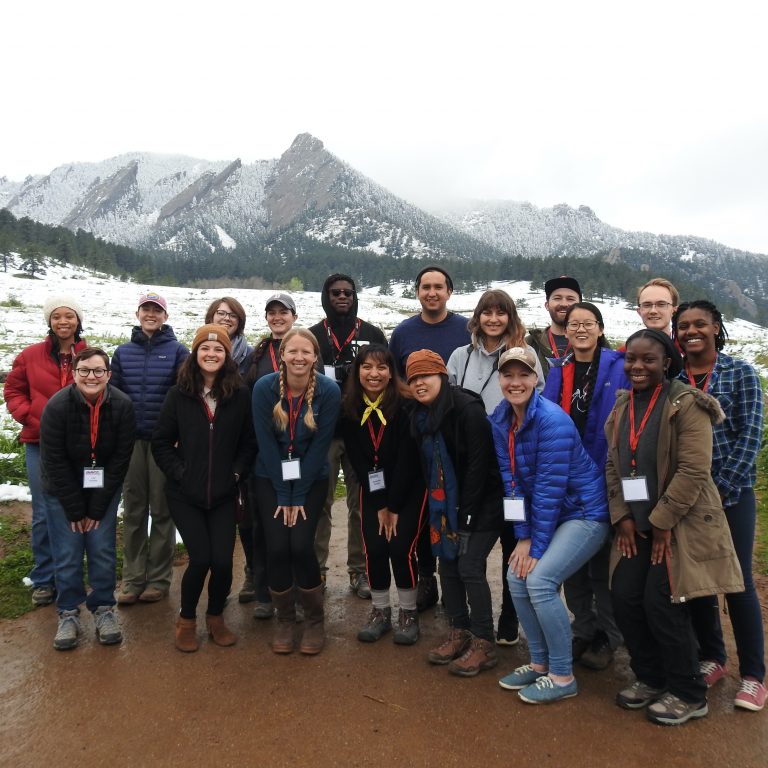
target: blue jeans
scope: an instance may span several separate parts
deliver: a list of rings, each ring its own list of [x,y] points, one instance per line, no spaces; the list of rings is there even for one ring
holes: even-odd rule
[[[48,529],[48,516],[56,499],[43,491],[40,473],[40,448],[39,443],[25,443],[25,450],[26,467],[32,500],[32,524],[31,543],[34,565],[29,577],[35,587],[54,586],[55,581],[54,566],[54,561]]]
[[[528,642],[532,662],[547,667],[552,674],[569,677],[572,673],[572,636],[568,613],[559,593],[562,583],[595,555],[603,545],[609,533],[609,523],[578,519],[564,522],[557,528],[547,549],[526,579],[520,579],[509,569],[508,580],[514,605]]]
[[[83,601],[92,613],[100,606],[113,606],[115,602],[114,594],[116,583],[116,528],[117,512],[121,491],[117,491],[98,527],[86,533],[73,532],[62,505],[54,498],[48,525],[55,563],[55,569],[58,611],[76,610]],[[86,595],[83,568],[83,555],[87,555],[88,579],[92,591]]]

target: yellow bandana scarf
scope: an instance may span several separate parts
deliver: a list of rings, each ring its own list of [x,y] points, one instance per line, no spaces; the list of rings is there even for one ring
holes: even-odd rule
[[[370,416],[372,412],[376,412],[382,424],[386,425],[387,423],[383,413],[379,407],[383,399],[385,393],[383,391],[375,401],[371,402],[367,396],[368,395],[363,394],[364,403],[368,406],[363,413],[360,424],[362,426]]]

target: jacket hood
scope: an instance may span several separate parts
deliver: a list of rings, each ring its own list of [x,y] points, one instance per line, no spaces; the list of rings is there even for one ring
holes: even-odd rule
[[[344,274],[338,273],[329,276],[324,282],[321,294],[321,303],[327,318],[331,325],[337,325],[341,322],[350,322],[356,318],[358,313],[358,301],[356,284],[351,276]],[[330,285],[339,280],[343,280],[350,283],[353,287],[355,293],[354,294],[350,311],[347,315],[338,315],[332,307],[330,303],[329,291]]]
[[[670,382],[668,398],[671,402],[685,396],[692,396],[697,405],[707,412],[713,425],[722,423],[725,419],[725,414],[720,404],[716,398],[693,387],[680,380],[676,379]],[[623,406],[629,400],[630,390],[625,389],[617,390],[616,397],[616,403],[617,407]]]

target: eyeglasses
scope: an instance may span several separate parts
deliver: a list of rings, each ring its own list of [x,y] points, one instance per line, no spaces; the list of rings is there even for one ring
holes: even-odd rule
[[[584,321],[582,322],[573,320],[566,323],[566,328],[573,331],[578,330],[579,326],[583,326],[585,330],[589,331],[594,329],[598,324],[596,321]]]
[[[655,308],[662,310],[666,309],[669,307],[673,306],[671,302],[666,301],[662,301],[652,302],[648,301],[640,303],[639,306],[640,310],[649,311]]]
[[[91,373],[97,379],[101,379],[107,372],[107,368],[97,368],[93,369],[83,367],[75,369],[76,373],[83,378],[88,378]]]
[[[222,319],[226,318],[232,320],[237,320],[238,318],[236,313],[231,312],[227,312],[223,310],[216,310],[214,314],[216,318]]]
[[[348,298],[352,297],[354,295],[354,291],[350,289],[331,289],[330,294],[334,297],[339,297],[343,295]]]

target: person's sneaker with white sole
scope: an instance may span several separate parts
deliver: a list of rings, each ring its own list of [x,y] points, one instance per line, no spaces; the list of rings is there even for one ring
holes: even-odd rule
[[[719,681],[727,676],[728,672],[727,668],[723,665],[715,661],[709,660],[700,662],[699,666],[700,672],[704,679],[704,681],[708,688],[712,687],[714,685]]]
[[[672,726],[686,723],[690,720],[705,717],[708,713],[708,706],[706,700],[698,702],[687,702],[668,692],[655,702],[649,705],[646,711],[648,719],[657,724]]]
[[[532,684],[518,691],[518,695],[521,700],[530,704],[548,704],[568,698],[575,697],[578,693],[578,686],[575,678],[565,685],[560,685],[554,682],[548,675],[541,676]]]
[[[115,611],[112,606],[99,606],[94,613],[97,639],[101,645],[111,645],[121,643],[123,639],[122,631]]]
[[[616,704],[620,707],[631,710],[641,709],[658,699],[665,693],[665,689],[651,686],[638,680],[619,692],[616,697]]]
[[[57,631],[53,643],[54,648],[58,650],[68,650],[76,647],[82,630],[79,617],[79,609],[61,611],[59,614]]]
[[[759,711],[764,708],[768,695],[768,691],[763,683],[754,678],[747,677],[741,680],[740,688],[734,700],[734,706],[751,711]]]
[[[511,673],[501,678],[498,682],[501,687],[508,690],[520,690],[534,683],[541,677],[548,673],[534,670],[530,663],[517,668]]]

